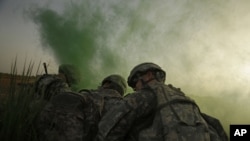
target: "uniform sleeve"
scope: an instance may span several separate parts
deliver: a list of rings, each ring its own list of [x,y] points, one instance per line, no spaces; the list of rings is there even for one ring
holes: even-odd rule
[[[157,102],[155,94],[149,91],[144,91],[146,90],[136,93],[132,94],[126,97],[125,99],[127,103],[132,109],[136,113],[136,117],[137,119],[145,117],[153,111],[156,106]]]
[[[128,133],[134,124],[134,122],[141,118],[145,117],[150,114],[153,110],[156,104],[155,96],[151,93],[143,92],[145,93],[135,93],[130,95],[125,98],[125,100],[108,112],[106,113],[99,124],[99,130],[97,138],[97,141],[121,141],[125,140],[125,139],[128,134]]]

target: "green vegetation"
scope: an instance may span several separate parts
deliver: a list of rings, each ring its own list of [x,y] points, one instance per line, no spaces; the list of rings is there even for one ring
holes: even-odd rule
[[[32,89],[32,85],[30,85],[28,81],[30,78],[33,67],[33,63],[29,63],[29,64],[26,68],[24,64],[23,72],[18,82],[21,80],[20,84],[24,84],[20,86],[16,85],[18,76],[17,74],[16,61],[15,61],[11,69],[11,75],[10,86],[8,94],[1,99],[0,104],[1,102],[0,109],[0,141],[17,141],[21,140],[32,141],[36,141],[37,139],[35,127],[34,122],[35,124],[35,119],[41,108],[44,104],[42,100],[36,99]]]

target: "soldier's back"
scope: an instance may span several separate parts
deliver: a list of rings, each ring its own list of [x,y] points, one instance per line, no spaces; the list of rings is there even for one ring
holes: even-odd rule
[[[84,122],[85,122],[86,129],[85,131],[86,137],[88,140],[92,140],[96,135],[98,130],[98,124],[100,121],[102,116],[121,100],[123,100],[123,98],[117,91],[110,89],[105,89],[91,90],[87,90],[85,89],[80,91],[81,95],[88,97],[90,102],[89,103],[88,108],[85,108],[85,114],[86,114]]]
[[[156,94],[157,100],[157,106],[153,115],[147,122],[150,122],[149,126],[142,129],[138,132],[137,140],[142,141],[170,141],[168,140],[175,141],[211,141],[209,129],[208,125],[201,115],[199,108],[194,101],[189,98],[185,96],[185,94],[178,89],[174,87],[161,84],[153,86],[150,87],[151,91]],[[219,141],[219,137],[217,135],[214,141]]]
[[[86,134],[83,134],[85,129],[84,121],[86,117],[86,114],[84,113],[84,109],[91,109],[91,104],[86,103],[89,101],[87,97],[84,97],[76,93],[70,92],[65,92],[57,95],[52,98],[46,105],[40,114],[37,121],[37,127],[40,141],[50,141],[54,140],[67,141],[81,141],[85,138]]]

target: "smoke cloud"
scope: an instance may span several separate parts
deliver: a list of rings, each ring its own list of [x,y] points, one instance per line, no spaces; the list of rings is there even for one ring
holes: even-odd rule
[[[246,0],[237,1],[231,0],[223,0],[219,1],[215,0],[157,0],[153,1],[149,0],[129,0],[125,1],[121,0],[84,0],[80,2],[71,2],[66,5],[64,11],[60,13],[44,7],[38,8],[32,11],[34,21],[39,25],[42,41],[45,47],[51,48],[60,63],[70,63],[78,66],[82,73],[82,87],[93,87],[107,75],[114,73],[118,73],[126,77],[131,69],[139,63],[149,61],[159,64],[167,73],[167,83],[172,83],[174,86],[179,87],[189,96],[193,97],[201,107],[201,110],[220,119],[227,132],[230,124],[237,123],[250,123],[250,118],[249,109],[247,104],[249,100],[250,64],[248,61],[250,58],[250,42],[248,38],[250,34],[250,18],[248,6],[250,2]]]

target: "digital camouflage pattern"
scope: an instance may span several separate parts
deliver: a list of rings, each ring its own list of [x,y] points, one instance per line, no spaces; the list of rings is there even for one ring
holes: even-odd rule
[[[78,89],[78,85],[81,80],[79,69],[75,66],[70,64],[61,64],[58,69],[58,74],[62,77],[72,90],[76,90]],[[61,76],[62,75],[64,76]]]
[[[220,136],[221,141],[228,141],[229,139],[219,120],[211,116],[204,113],[202,113],[202,116],[206,121],[209,125],[210,129],[215,132]]]
[[[40,141],[53,141],[57,140],[64,141],[75,141],[92,140],[96,136],[98,124],[102,115],[116,103],[116,101],[122,100],[122,96],[117,91],[110,89],[103,89],[101,88],[97,90],[83,90],[79,93],[69,92],[70,91],[60,93],[52,97],[48,102],[38,117],[37,122],[37,127]]]
[[[119,141],[128,140],[128,131],[132,131],[131,126],[146,120],[142,117],[145,117],[150,113],[156,105],[156,100],[152,93],[148,91],[144,90],[141,91],[145,94],[141,96],[140,92],[136,92],[132,94],[127,94],[129,95],[125,96],[124,101],[120,101],[117,105],[113,105],[113,108],[105,114],[99,124],[99,131],[95,140],[98,141]],[[150,101],[148,103],[144,102],[146,101]],[[130,137],[132,132],[129,133]],[[141,126],[145,126],[147,124],[145,124]]]
[[[85,121],[88,126],[88,130],[83,131],[89,136],[86,136],[86,139],[89,140],[94,140],[92,139],[96,136],[98,128],[98,124],[101,118],[107,111],[113,107],[113,105],[122,100],[123,98],[117,91],[110,89],[106,89],[100,88],[96,90],[83,90],[79,93],[82,95],[87,97],[92,101],[87,104],[92,105],[87,107],[85,111],[86,115],[87,115]]]
[[[157,106],[155,112],[155,117],[154,117],[151,125],[147,128],[141,130],[138,136],[138,140],[143,141],[141,140],[148,141],[205,141],[210,141],[210,137],[208,124],[206,122],[202,117],[199,110],[198,106],[196,105],[194,101],[184,95],[184,93],[178,90],[173,87],[164,85],[160,83],[156,83],[155,85],[149,85],[150,88],[157,97]]]
[[[54,75],[43,74],[35,83],[34,86],[35,91],[35,95],[38,97],[42,97],[43,99],[48,100],[53,96],[58,94],[62,92],[69,91],[70,91],[70,89],[67,83],[66,83],[60,78]]]
[[[83,131],[86,130],[84,124],[84,120],[86,116],[83,110],[87,108],[91,105],[86,103],[91,100],[86,97],[84,97],[76,93],[70,92],[65,92],[52,97],[52,98],[47,104],[42,111],[38,117],[37,122],[37,127],[39,138],[40,141],[82,141],[86,135],[85,135]]]
[[[35,91],[37,96],[45,100],[46,104],[41,111],[36,120],[36,127],[38,135],[38,139],[41,141],[51,141],[57,140],[68,141],[73,140],[71,141],[81,140],[83,135],[78,132],[83,130],[83,122],[84,116],[83,108],[88,106],[87,102],[90,101],[87,97],[84,97],[76,93],[72,93],[66,82],[57,76],[45,74],[38,79],[35,84]]]
[[[209,126],[202,116],[200,112],[198,107],[193,100],[185,96],[183,92],[176,88],[171,85],[166,85],[161,83],[157,83],[154,85],[149,85],[147,87],[125,97],[125,102],[122,102],[109,112],[104,116],[99,124],[99,131],[97,135],[96,141],[164,141],[222,141],[218,134]]]

